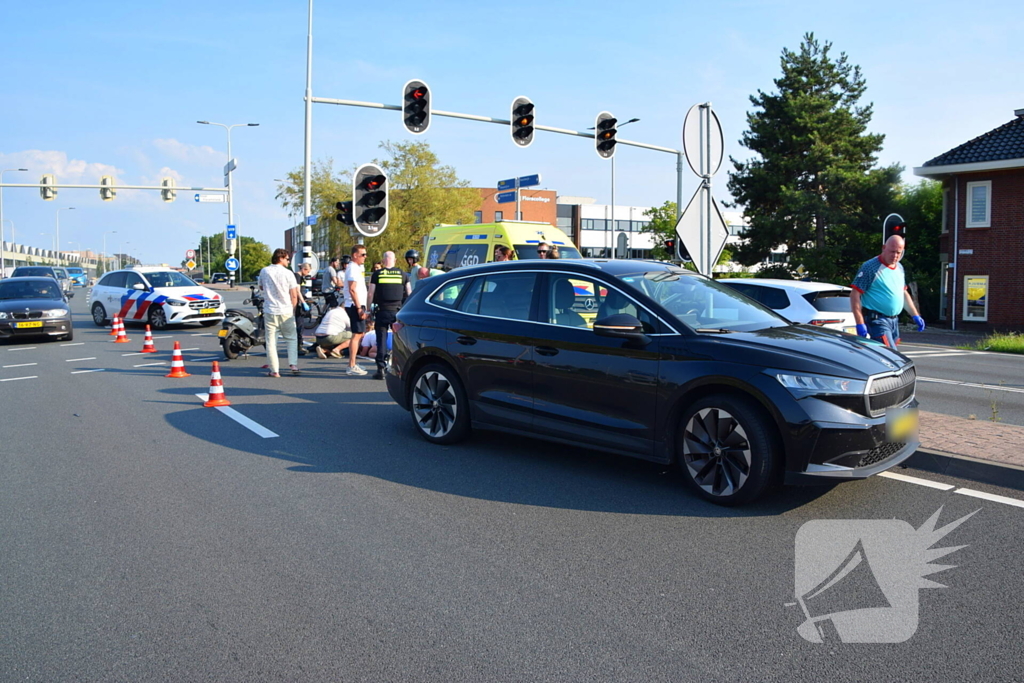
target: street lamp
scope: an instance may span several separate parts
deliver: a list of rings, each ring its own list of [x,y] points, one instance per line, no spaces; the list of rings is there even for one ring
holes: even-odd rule
[[[232,162],[231,145],[231,128],[242,126],[255,127],[260,125],[258,123],[236,124],[224,124],[201,120],[196,122],[205,125],[213,125],[223,127],[227,133],[227,155],[228,163]],[[233,225],[233,185],[232,181],[233,173],[229,168],[226,173],[228,180],[228,225]],[[228,240],[228,252],[231,257],[235,255],[234,240]],[[233,274],[229,279],[229,284],[233,284]]]
[[[60,211],[65,210],[75,210],[75,207],[61,207],[56,210],[56,223],[55,244],[55,248],[58,265],[61,265],[60,252],[59,225],[59,219]]]
[[[2,199],[3,195],[2,182],[3,174],[10,171],[27,172],[28,169],[22,168],[13,168],[0,170],[0,278],[5,276],[6,270],[3,245],[4,241],[3,230],[3,204]],[[12,243],[13,241],[13,233],[14,229],[12,220]]]
[[[107,255],[106,248],[106,234],[115,234],[118,232],[116,231],[105,231],[102,236],[103,242],[103,247],[104,269],[107,265],[106,259]]]

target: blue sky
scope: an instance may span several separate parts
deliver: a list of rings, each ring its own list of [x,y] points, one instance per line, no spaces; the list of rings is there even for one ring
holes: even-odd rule
[[[537,104],[537,123],[584,131],[601,109],[638,122],[622,129],[621,137],[679,149],[683,117],[691,104],[711,100],[724,128],[727,156],[749,157],[739,144],[751,93],[773,90],[782,48],[796,49],[809,30],[862,67],[875,113],[871,130],[887,136],[879,163],[912,167],[1009,120],[1024,103],[1018,39],[1024,34],[1024,12],[1018,2],[862,2],[841,4],[760,0],[705,2],[610,2],[486,3],[441,1],[360,3],[319,1],[314,4],[314,96],[398,104],[404,82],[415,77],[430,83],[437,109],[506,118],[512,99],[525,94]],[[8,0],[0,24],[0,168],[27,167],[30,173],[6,173],[4,182],[35,182],[47,171],[66,183],[98,183],[99,176],[112,173],[122,184],[159,184],[160,177],[174,176],[180,185],[222,187],[227,143],[223,129],[195,124],[198,119],[227,123],[259,122],[259,128],[234,128],[236,222],[240,230],[277,248],[292,222],[274,199],[276,178],[302,165],[307,3],[303,0],[152,3],[52,1],[41,6]],[[4,217],[14,222],[19,242],[50,246],[58,207],[77,207],[60,213],[62,247],[100,249],[104,230],[109,253],[120,247],[147,262],[177,262],[200,235],[224,229],[226,204],[196,204],[188,192],[166,205],[155,192],[121,191],[114,202],[101,202],[96,190],[62,190],[55,202],[42,202],[36,190],[4,189]],[[608,202],[610,194],[610,164],[597,156],[590,140],[541,132],[527,150],[514,146],[504,126],[436,117],[425,139],[444,162],[476,186],[492,186],[501,178],[541,172],[546,188]],[[313,157],[334,159],[339,170],[373,159],[380,141],[408,139],[398,113],[315,104],[313,114]],[[675,157],[622,146],[616,154],[616,201],[623,205],[658,205],[675,197]],[[727,163],[716,178],[716,195],[724,201]],[[684,194],[688,200],[698,181],[686,171]]]

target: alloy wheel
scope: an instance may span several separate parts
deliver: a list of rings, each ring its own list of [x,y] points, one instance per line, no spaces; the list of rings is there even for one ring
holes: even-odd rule
[[[456,394],[452,385],[447,378],[437,371],[423,372],[417,380],[412,393],[412,408],[418,427],[430,437],[439,438],[449,433],[455,424],[459,408]]]
[[[741,489],[750,475],[752,460],[751,445],[742,424],[730,413],[721,408],[707,407],[692,415],[685,428],[683,435],[683,456],[687,471],[695,483],[712,496],[731,496]]]

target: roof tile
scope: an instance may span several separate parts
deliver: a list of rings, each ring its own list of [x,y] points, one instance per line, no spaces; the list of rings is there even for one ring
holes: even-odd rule
[[[975,163],[1024,158],[1024,116],[1018,116],[1006,124],[975,138],[924,163],[925,167]]]

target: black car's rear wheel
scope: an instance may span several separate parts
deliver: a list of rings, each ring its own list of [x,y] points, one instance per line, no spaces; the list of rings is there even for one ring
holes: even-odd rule
[[[749,400],[729,395],[719,394],[704,398],[693,404],[684,412],[677,445],[678,463],[687,482],[697,493],[706,499],[721,505],[736,505],[750,501],[760,496],[772,481],[780,459],[780,449],[771,424],[761,410]]]
[[[430,442],[440,444],[448,444],[455,443],[465,438],[469,431],[470,426],[468,410],[468,401],[460,380],[454,370],[448,366],[438,363],[432,363],[420,369],[413,379],[411,399],[411,413],[414,424],[421,435]]]
[[[91,311],[94,322],[98,327],[104,327],[107,321],[106,312],[102,304],[97,302],[93,304]]]

